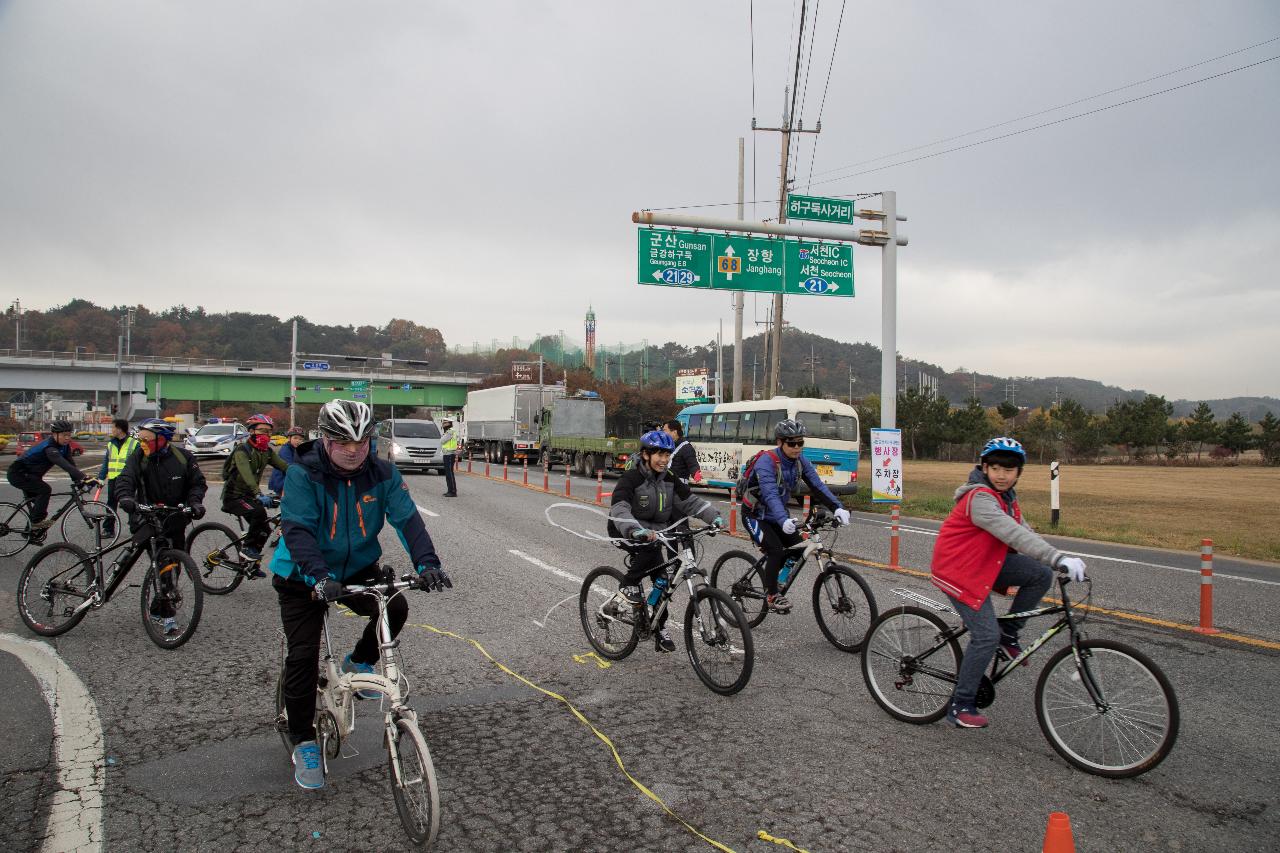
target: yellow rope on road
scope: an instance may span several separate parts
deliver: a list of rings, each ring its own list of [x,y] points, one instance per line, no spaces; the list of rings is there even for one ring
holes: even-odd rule
[[[587,717],[563,696],[540,686],[511,669],[493,657],[478,641],[426,624],[416,624],[412,626],[424,629],[442,636],[453,638],[469,644],[503,672],[536,691],[563,704],[575,718],[585,726],[602,742],[608,747],[619,769],[635,787],[693,834],[716,849],[725,853],[736,853],[732,849],[705,835],[678,815],[659,797],[629,772],[612,740],[589,721]]]
[[[773,836],[763,830],[759,830],[757,836],[759,839],[779,845],[800,853],[808,853],[808,851],[796,846],[794,843],[787,839]]]

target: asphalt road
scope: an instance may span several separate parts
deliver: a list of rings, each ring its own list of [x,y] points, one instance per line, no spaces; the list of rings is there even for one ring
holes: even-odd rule
[[[899,724],[867,697],[856,658],[825,642],[808,607],[807,579],[794,589],[795,613],[766,620],[756,632],[756,671],[743,693],[723,699],[701,686],[683,653],[659,655],[648,645],[606,670],[589,659],[576,612],[577,581],[596,565],[620,563],[616,549],[576,538],[548,524],[544,511],[563,498],[475,477],[459,479],[460,498],[444,500],[442,478],[420,474],[407,480],[456,584],[447,594],[415,594],[402,648],[442,791],[442,851],[713,849],[630,782],[600,736],[609,738],[630,775],[697,831],[733,850],[779,850],[761,831],[807,850],[1037,849],[1050,810],[1069,813],[1079,850],[1274,850],[1280,827],[1275,781],[1280,751],[1274,708],[1280,689],[1280,655],[1269,649],[1098,615],[1089,624],[1090,635],[1120,639],[1149,653],[1173,680],[1182,708],[1182,731],[1173,753],[1159,768],[1135,780],[1109,781],[1073,770],[1055,755],[1039,731],[1030,700],[1041,656],[1023,676],[1003,682],[984,731]],[[136,591],[129,587],[52,646],[90,690],[104,731],[103,833],[108,850],[400,849],[404,846],[375,736],[356,740],[360,755],[335,762],[325,791],[298,790],[272,724],[272,693],[279,659],[278,612],[267,581],[255,581],[224,597],[207,597],[199,632],[187,646],[167,653],[156,648],[142,632]],[[36,815],[28,822],[0,819],[6,849],[36,849],[57,787],[47,708],[30,697],[38,689],[11,657],[0,652],[0,674],[12,678],[0,708],[28,744],[0,751],[0,814]],[[1198,596],[1198,582],[1146,555],[1146,565],[1090,560],[1099,603],[1186,622],[1180,598]],[[1220,612],[1231,627],[1264,637],[1277,586],[1219,580]],[[884,562],[888,538],[877,517],[862,517],[836,547],[868,562]],[[932,595],[927,580],[867,567],[862,569],[883,606],[897,586]],[[494,660],[580,710],[600,737],[559,702],[499,669],[472,644],[420,627],[431,625],[480,644]],[[552,508],[553,517],[570,528],[602,531],[604,521],[586,506]],[[926,567],[930,536],[913,532],[902,539],[905,565]],[[24,555],[0,561],[0,602],[12,599]],[[0,607],[0,631],[30,638],[11,604]],[[358,634],[355,620],[333,619],[340,649]],[[708,558],[743,542],[722,538],[709,542]],[[386,535],[387,554],[405,564],[393,535]]]

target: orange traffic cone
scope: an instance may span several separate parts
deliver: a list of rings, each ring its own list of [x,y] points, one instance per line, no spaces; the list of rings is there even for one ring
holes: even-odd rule
[[[1042,853],[1076,853],[1069,817],[1065,812],[1054,812],[1049,815],[1047,827],[1042,849]]]

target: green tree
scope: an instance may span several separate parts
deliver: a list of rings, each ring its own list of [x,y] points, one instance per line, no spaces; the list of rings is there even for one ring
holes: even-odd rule
[[[798,387],[794,395],[796,397],[822,399],[822,392],[820,386],[816,384],[806,384]]]
[[[1262,454],[1264,463],[1268,465],[1280,465],[1280,420],[1272,412],[1268,411],[1259,423],[1260,433],[1256,438],[1256,443]]]
[[[923,393],[915,388],[909,388],[898,396],[897,415],[898,426],[903,430],[904,443],[910,446],[912,459],[916,459],[922,454],[936,453],[937,448],[946,436],[949,408],[947,401],[930,393]]]
[[[1105,442],[1106,429],[1104,423],[1085,409],[1080,403],[1068,397],[1051,410],[1050,416],[1057,426],[1071,462],[1095,459]]]
[[[1019,412],[1019,408],[1012,401],[1005,400],[998,404],[996,408],[997,412],[1006,422],[1016,417]]]
[[[1249,448],[1253,442],[1252,430],[1250,425],[1239,412],[1235,412],[1227,420],[1221,430],[1221,445],[1238,457],[1241,452]]]
[[[1185,439],[1196,446],[1196,452],[1197,464],[1201,461],[1202,450],[1205,444],[1214,444],[1219,440],[1220,428],[1208,403],[1201,401],[1186,422]]]
[[[1164,445],[1164,454],[1167,460],[1171,462],[1180,456],[1186,461],[1188,457],[1191,443],[1186,439],[1187,424],[1177,421],[1168,421],[1163,441]]]
[[[1058,442],[1057,437],[1057,430],[1049,415],[1042,409],[1038,409],[1027,420],[1025,424],[1016,431],[1016,436],[1024,445],[1029,454],[1036,454],[1038,462],[1046,462],[1046,455],[1052,456],[1056,451]]]
[[[985,409],[977,398],[970,398],[964,407],[953,410],[948,415],[949,427],[947,440],[965,447],[968,452],[968,458],[976,458],[979,447],[988,437],[989,428]]]
[[[870,429],[879,426],[880,420],[881,400],[878,394],[873,393],[866,396],[855,406],[860,424],[860,439],[862,447],[869,448],[870,444]]]

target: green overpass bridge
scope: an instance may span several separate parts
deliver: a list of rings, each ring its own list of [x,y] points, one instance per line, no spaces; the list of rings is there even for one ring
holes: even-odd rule
[[[103,403],[113,402],[118,391],[124,403],[124,415],[154,407],[157,401],[191,400],[204,407],[225,403],[257,403],[286,406],[292,393],[299,404],[320,404],[336,398],[361,399],[371,404],[413,407],[462,408],[468,388],[483,379],[482,374],[383,367],[376,357],[360,368],[334,365],[328,370],[296,369],[296,384],[292,382],[290,363],[178,358],[132,355],[118,362],[114,355],[0,349],[0,389],[59,393],[70,398],[94,398]]]

